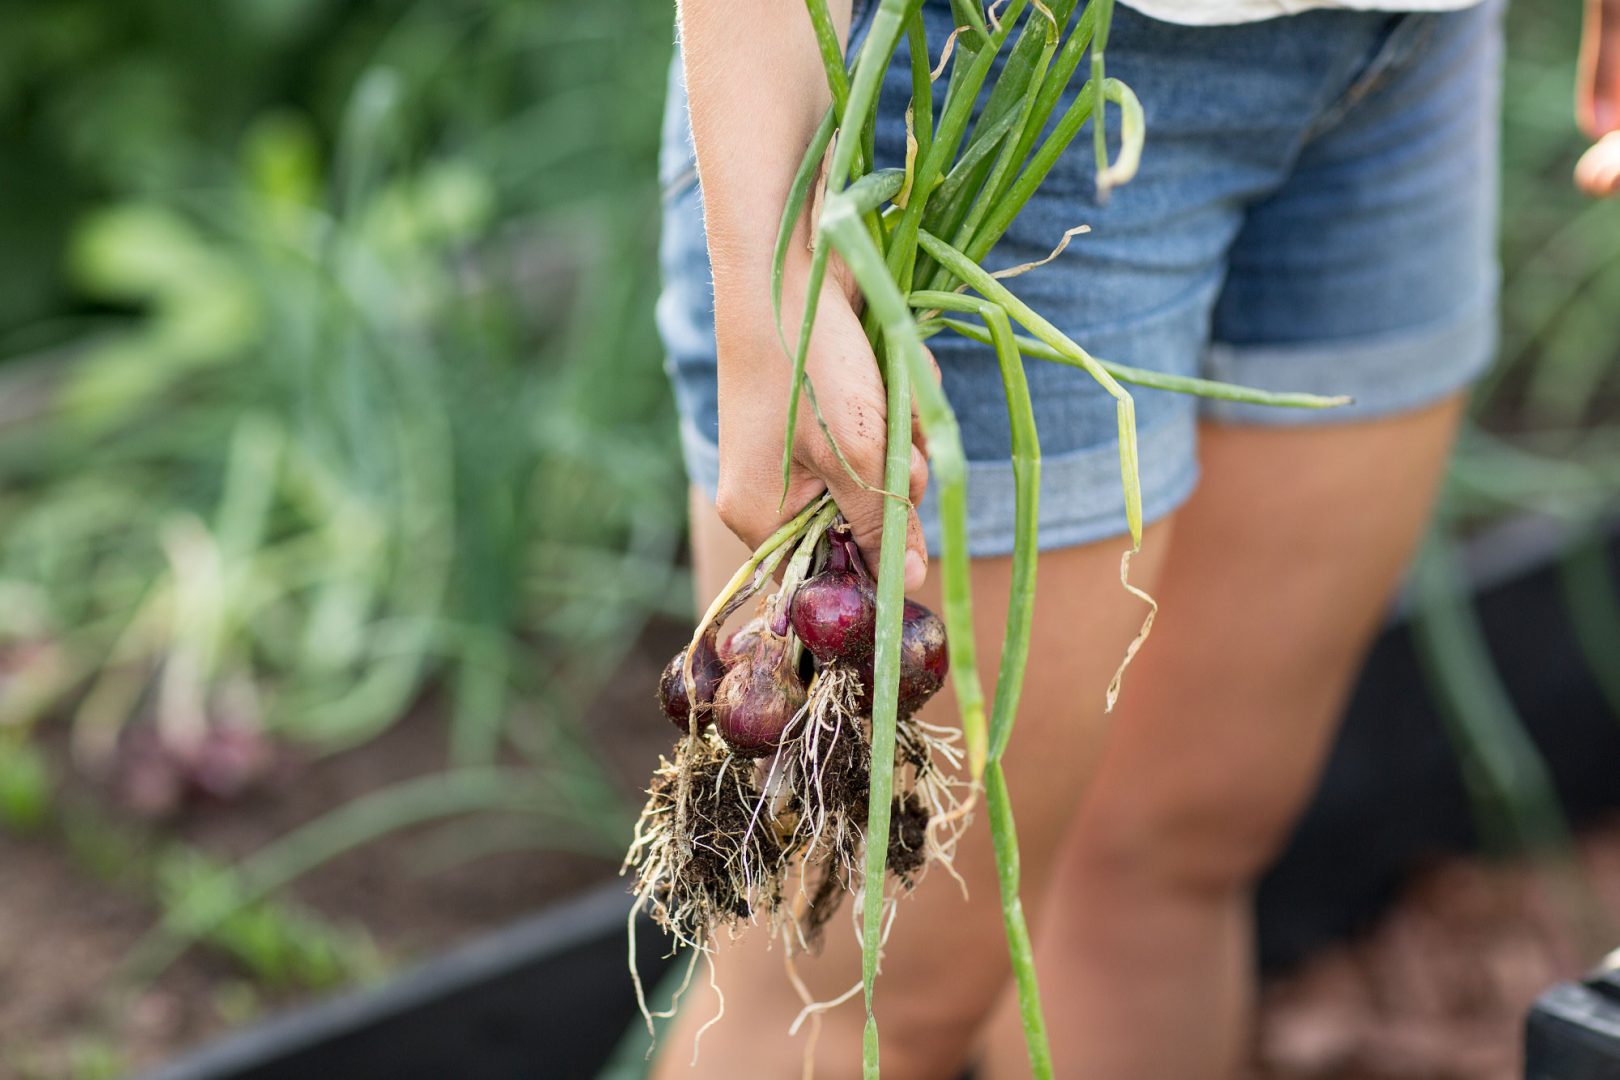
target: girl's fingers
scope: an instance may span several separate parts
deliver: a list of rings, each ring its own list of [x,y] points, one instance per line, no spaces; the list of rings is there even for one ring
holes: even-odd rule
[[[907,524],[907,552],[905,566],[905,588],[907,592],[912,592],[920,588],[926,580],[927,566],[927,553],[920,520],[914,508],[908,515]]]
[[[858,445],[845,447],[852,465],[867,482],[867,487],[857,483],[841,466],[822,463],[818,471],[851,529],[856,544],[872,573],[877,574],[881,544],[884,510],[890,496],[879,489],[883,463],[881,447]],[[914,508],[909,514],[905,582],[908,590],[920,587],[926,576],[926,554]],[[919,455],[914,447],[908,481],[913,487],[917,484]],[[926,483],[926,462],[922,461],[921,477]]]
[[[908,495],[914,506],[921,501],[925,490],[928,477],[928,468],[926,456],[921,448],[914,445],[912,449],[909,476],[909,490]]]
[[[912,443],[926,455],[927,451],[927,440],[920,423],[915,397],[913,397],[912,408]],[[923,351],[928,360],[936,382],[942,382],[942,372],[934,355],[927,347],[923,345]]]
[[[919,518],[915,507],[921,500],[925,491],[928,477],[927,459],[922,449],[914,445],[911,454],[908,496],[914,506],[908,516],[907,535],[906,590],[911,591],[921,587],[926,577],[927,554]]]
[[[1620,130],[1606,135],[1586,151],[1577,164],[1574,174],[1575,184],[1584,192],[1592,197],[1605,198],[1620,194]]]

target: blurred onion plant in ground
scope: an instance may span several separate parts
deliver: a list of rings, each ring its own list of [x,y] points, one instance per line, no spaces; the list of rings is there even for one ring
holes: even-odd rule
[[[1416,566],[1412,593],[1415,627],[1433,696],[1451,732],[1475,801],[1482,838],[1496,852],[1522,848],[1569,849],[1568,836],[1546,768],[1524,728],[1536,718],[1511,697],[1500,679],[1465,590],[1456,557],[1459,539],[1511,523],[1497,548],[1534,549],[1560,560],[1568,612],[1593,676],[1620,722],[1620,594],[1610,573],[1604,538],[1614,531],[1620,479],[1620,201],[1594,202],[1575,192],[1570,175],[1586,140],[1575,130],[1571,103],[1580,15],[1577,4],[1517,3],[1509,12],[1503,133],[1502,244],[1504,275],[1500,358],[1478,391],[1464,429],[1434,532]]]
[[[110,4],[68,1],[11,16],[0,56],[0,159],[27,176],[0,215],[10,257],[0,336],[0,763],[27,784],[28,735],[50,716],[69,717],[76,762],[94,773],[110,769],[143,808],[164,811],[191,791],[230,796],[264,769],[277,739],[328,751],[361,744],[403,716],[431,684],[445,687],[448,744],[458,765],[477,767],[522,752],[580,801],[602,803],[606,788],[568,726],[632,645],[650,612],[688,604],[679,555],[683,487],[653,326],[656,132],[671,31],[664,7],[504,0],[342,3]]]
[[[1570,182],[1574,164],[1587,142],[1575,129],[1571,105],[1580,14],[1578,7],[1544,1],[1515,4],[1510,13],[1504,113],[1502,246],[1504,273],[1500,358],[1477,396],[1476,418],[1465,438],[1454,493],[1478,496],[1455,509],[1468,516],[1491,513],[1493,471],[1501,483],[1493,492],[1501,501],[1518,506],[1528,501],[1550,511],[1568,508],[1573,488],[1587,486],[1597,503],[1612,503],[1620,468],[1612,452],[1620,410],[1620,200],[1596,202],[1579,194]],[[1568,466],[1562,472],[1542,473],[1539,484],[1513,465],[1514,456],[1494,457],[1498,438],[1533,456],[1521,465]]]

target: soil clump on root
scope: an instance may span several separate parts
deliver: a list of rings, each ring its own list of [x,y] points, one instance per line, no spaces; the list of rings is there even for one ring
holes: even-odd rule
[[[656,772],[626,865],[638,867],[636,894],[658,924],[683,943],[696,946],[705,942],[712,928],[751,918],[757,907],[773,911],[780,903],[783,848],[773,829],[760,827],[754,815],[760,794],[751,769],[736,759],[716,737],[702,737],[679,744],[674,759],[663,758]],[[679,800],[683,785],[686,789],[684,814]]]

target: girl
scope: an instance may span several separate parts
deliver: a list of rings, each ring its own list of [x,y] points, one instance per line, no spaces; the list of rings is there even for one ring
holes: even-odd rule
[[[1125,529],[1112,402],[1083,372],[1036,361],[1026,366],[1043,452],[1038,600],[1019,730],[1006,759],[1052,1045],[1060,1075],[1114,1080],[1227,1077],[1241,1064],[1252,1001],[1250,890],[1309,795],[1349,684],[1427,519],[1470,384],[1489,363],[1494,346],[1500,0],[1127,0],[1113,22],[1108,69],[1134,88],[1146,109],[1147,148],[1138,177],[1101,206],[1093,196],[1090,140],[1083,133],[988,261],[999,267],[1043,258],[1070,226],[1092,225],[1060,258],[1018,281],[1020,295],[1093,353],[1125,363],[1271,388],[1354,395],[1354,406],[1326,413],[1274,411],[1137,390],[1146,537],[1132,574],[1164,611],[1103,739],[1102,691],[1144,611],[1116,582]],[[667,196],[660,319],[683,420],[699,593],[705,601],[782,518],[780,468],[790,373],[770,311],[770,254],[790,179],[829,98],[808,18],[799,0],[683,0],[663,165]],[[1007,964],[987,828],[978,824],[957,856],[969,895],[937,877],[905,903],[886,948],[877,993],[886,1077],[949,1080],[973,1060],[993,1080],[1027,1074]],[[982,671],[995,671],[1009,580],[1013,495],[1006,413],[993,353],[945,334],[933,349],[969,455],[970,536]],[[704,1037],[698,1075],[727,1078],[797,1076],[803,1045],[782,1036],[803,1004],[756,934],[719,958],[727,1017]],[[850,283],[833,274],[824,288],[807,367],[833,435],[869,484],[882,480],[885,397]],[[807,414],[798,422],[787,513],[830,489],[875,570],[882,497],[851,482]],[[1591,0],[1579,115],[1594,138],[1620,127],[1620,0]],[[928,499],[926,446],[913,448],[907,588],[935,610],[942,604],[925,565],[937,537]],[[818,1077],[858,1076],[863,1011],[855,1004],[826,1013],[815,1052]],[[818,1000],[848,991],[861,967],[852,934],[829,934],[824,954],[799,966]],[[902,44],[885,89],[877,156],[884,165],[902,161],[910,66]],[[658,1076],[686,1075],[686,1047],[718,1002],[695,993],[666,1045]],[[1620,180],[1620,135],[1588,154],[1578,180],[1601,195]],[[784,324],[797,326],[808,259],[808,221],[802,221],[784,283]],[[946,0],[922,4],[935,53],[954,26]],[[833,0],[842,33],[858,40],[870,5]],[[942,693],[928,716],[952,724],[956,706]]]

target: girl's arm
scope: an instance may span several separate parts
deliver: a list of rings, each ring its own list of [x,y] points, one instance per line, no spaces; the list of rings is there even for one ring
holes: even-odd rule
[[[791,479],[786,501],[782,501],[781,462],[792,364],[778,336],[771,308],[770,272],[777,227],[794,172],[831,99],[808,14],[799,0],[681,0],[679,15],[682,52],[714,285],[719,377],[719,515],[747,544],[755,546],[823,489],[830,490],[875,570],[884,497],[851,478],[828,446],[805,400],[797,421]],[[877,366],[855,311],[854,294],[834,268],[823,288],[807,366],[826,421],[849,463],[868,485],[880,484],[884,460],[885,394]],[[789,255],[783,287],[783,325],[790,342],[796,338],[808,264],[808,221],[802,221]],[[914,511],[908,537],[907,586],[914,589],[925,576],[925,553]],[[927,479],[924,455],[914,447],[910,497],[915,504]],[[840,35],[848,36],[851,0],[831,0]]]

